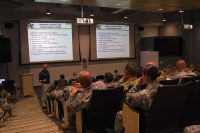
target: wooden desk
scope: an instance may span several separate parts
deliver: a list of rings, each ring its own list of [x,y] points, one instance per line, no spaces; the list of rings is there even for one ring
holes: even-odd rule
[[[23,96],[34,96],[33,85],[33,73],[29,73],[25,74],[21,74],[20,77],[21,81],[21,85],[23,92]]]

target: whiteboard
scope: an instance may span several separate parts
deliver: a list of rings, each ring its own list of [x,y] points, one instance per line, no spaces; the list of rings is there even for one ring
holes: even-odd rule
[[[147,62],[151,61],[155,62],[155,65],[159,67],[159,55],[158,51],[140,51],[140,66],[144,67],[145,66]]]

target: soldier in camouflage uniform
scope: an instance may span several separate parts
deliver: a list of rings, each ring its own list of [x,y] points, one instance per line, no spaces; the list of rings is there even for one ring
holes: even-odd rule
[[[5,99],[8,101],[9,101],[11,97],[10,93],[6,92],[4,89],[3,85],[0,85],[0,98]]]
[[[147,111],[151,106],[151,104],[153,100],[155,94],[156,94],[159,83],[158,84],[157,77],[161,76],[160,75],[160,72],[156,66],[147,66],[147,67],[143,69],[143,75],[138,81],[138,83],[133,86],[126,94],[125,103],[129,105],[129,106],[134,108],[135,107],[139,108],[145,111]],[[116,133],[120,133],[123,132],[123,127],[122,112],[118,112],[116,119],[115,130]],[[141,89],[141,85],[144,83],[148,85],[144,88],[146,89]]]
[[[9,105],[8,101],[10,98],[10,94],[5,91],[3,85],[1,85],[0,88],[0,106],[4,113],[3,117],[4,117],[5,120],[7,115],[6,115],[8,112],[9,116],[12,116],[12,110],[10,104]]]
[[[90,73],[86,71],[81,71],[79,74],[79,79],[81,86],[81,88],[80,89],[76,88],[72,88],[71,91],[70,97],[68,99],[66,103],[68,114],[69,125],[69,129],[75,129],[75,114],[76,112],[88,107],[92,94],[92,90],[95,89],[99,89],[106,88],[106,85],[102,82],[100,82],[92,83],[92,79]]]
[[[154,96],[157,91],[157,89],[159,85],[158,81],[156,80],[160,75],[161,74],[156,66],[150,66],[149,68],[145,68],[143,71],[143,76],[144,77],[140,78],[140,82],[132,87],[127,93],[126,96],[125,103],[134,108],[134,107],[138,107],[145,111],[149,109],[151,106],[152,101]],[[146,83],[147,85],[145,89],[140,89],[140,85],[143,83]]]
[[[133,63],[128,63],[125,67],[125,75],[117,82],[116,86],[119,85],[125,86],[124,87],[124,91],[128,91],[129,87],[129,86],[133,86],[136,82],[137,84],[137,77],[136,72],[137,74],[137,68],[135,64]]]
[[[191,77],[197,76],[197,74],[193,72],[188,68],[187,67],[185,60],[181,59],[180,59],[176,62],[176,66],[177,70],[171,75],[173,76],[166,76],[170,79],[174,79],[178,78]]]

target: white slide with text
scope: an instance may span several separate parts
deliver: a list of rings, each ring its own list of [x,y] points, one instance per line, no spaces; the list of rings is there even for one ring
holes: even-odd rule
[[[54,61],[72,61],[73,59],[73,52],[72,33],[72,24],[70,23],[40,23],[36,22],[38,23],[28,23],[27,27],[28,29],[28,38],[29,54],[30,62],[35,62]]]
[[[129,25],[119,25],[103,24],[100,24],[96,25],[96,43],[97,59],[105,58],[129,58],[130,56],[130,48],[129,29]]]

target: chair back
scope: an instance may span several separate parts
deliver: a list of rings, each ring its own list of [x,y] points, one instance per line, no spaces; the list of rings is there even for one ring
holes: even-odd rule
[[[97,75],[96,77],[96,81],[103,80],[104,80],[104,75]]]
[[[180,129],[180,124],[182,120],[184,112],[185,111],[188,100],[191,93],[191,88],[195,86],[196,85],[192,82],[188,82],[188,83],[177,85],[159,86],[158,91],[155,96],[154,100],[150,109],[148,113],[148,115],[146,119],[146,133],[169,133],[178,132],[182,129]]]
[[[122,99],[123,93],[123,86],[121,86],[116,88],[104,90],[94,90],[91,98],[91,102],[89,108],[86,112],[86,117],[84,117],[84,118],[86,129],[93,131],[99,131],[104,129],[107,128],[113,129],[116,116],[116,114],[121,108]]]
[[[193,77],[185,77],[180,79],[180,84],[186,83],[192,81],[199,80],[200,78],[199,76],[195,76]]]
[[[193,89],[192,93],[187,106],[184,119],[183,122],[184,122],[183,124],[183,128],[190,125],[195,125],[200,124],[200,108],[199,104],[200,100],[200,81],[199,80],[195,81],[195,87],[190,89]]]
[[[171,80],[163,80],[159,81],[160,84],[165,85],[178,85],[179,81],[179,78]]]
[[[16,82],[13,80],[5,80],[7,81],[3,81],[2,85],[3,83],[5,90],[11,94],[12,95],[14,95],[16,92],[14,84]]]

